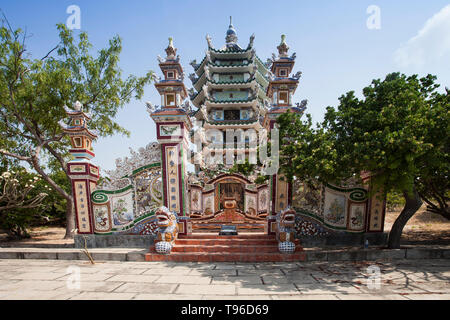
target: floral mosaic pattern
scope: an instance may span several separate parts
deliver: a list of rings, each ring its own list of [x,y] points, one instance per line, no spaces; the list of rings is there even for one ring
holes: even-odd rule
[[[95,205],[93,206],[94,218],[95,230],[101,232],[106,232],[110,230],[112,226],[111,225],[111,220],[109,212],[108,207],[107,205]]]
[[[114,226],[120,226],[125,225],[131,222],[134,218],[132,198],[132,193],[130,192],[126,194],[119,197],[116,197],[111,200],[112,204],[112,208],[113,222]]]
[[[324,216],[325,222],[331,225],[339,227],[346,227],[346,196],[342,194],[337,194],[327,191],[324,207]]]
[[[295,228],[297,235],[302,236],[324,236],[329,234],[329,232],[324,229],[320,224],[312,221],[312,219],[308,219],[305,217],[301,216],[297,216],[296,221]]]

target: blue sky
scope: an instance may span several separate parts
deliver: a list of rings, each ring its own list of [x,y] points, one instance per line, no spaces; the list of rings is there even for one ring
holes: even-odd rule
[[[298,0],[272,1],[235,0],[221,1],[208,0],[160,1],[128,0],[91,1],[71,0],[10,1],[0,0],[0,7],[14,27],[26,28],[33,35],[28,41],[28,49],[36,58],[41,57],[57,44],[58,38],[55,26],[57,22],[65,22],[69,16],[65,9],[70,5],[78,5],[81,10],[81,29],[87,31],[95,49],[99,49],[107,45],[109,39],[118,33],[124,41],[120,64],[125,76],[129,74],[143,75],[147,70],[154,70],[160,75],[156,57],[163,56],[168,43],[168,37],[172,36],[186,74],[194,72],[189,64],[192,59],[202,60],[206,47],[205,35],[209,33],[215,47],[222,47],[231,14],[241,46],[246,46],[252,33],[256,35],[255,46],[258,55],[264,62],[276,50],[281,34],[286,34],[291,53],[296,52],[297,58],[294,70],[304,72],[294,99],[299,102],[303,99],[309,99],[307,112],[311,113],[314,121],[321,121],[327,106],[336,106],[339,96],[350,90],[355,90],[357,94],[375,78],[383,78],[388,72],[399,71],[409,74],[416,73],[423,75],[430,73],[438,75],[438,82],[445,86],[450,85],[450,2],[437,0],[429,1],[408,0],[386,1],[364,0],[330,1],[302,1]],[[132,101],[120,111],[116,120],[132,133],[129,138],[118,135],[99,139],[94,146],[96,154],[94,162],[104,169],[113,169],[115,158],[129,156],[128,146],[136,149],[152,141],[156,141],[154,124],[146,112],[145,100],[159,105],[160,98],[152,84],[146,88],[142,101]],[[370,15],[366,11],[369,5],[376,5],[380,8],[381,28],[377,30],[367,29],[366,22]],[[185,81],[187,88],[191,87],[190,80],[186,77]]]

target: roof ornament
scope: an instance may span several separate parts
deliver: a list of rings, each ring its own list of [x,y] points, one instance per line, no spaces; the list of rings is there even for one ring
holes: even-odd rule
[[[158,106],[153,105],[151,102],[147,101],[146,103],[147,111],[150,115],[155,112],[158,108]]]
[[[167,56],[168,59],[175,59],[177,49],[174,47],[173,43],[173,39],[174,38],[170,37],[167,39],[169,40],[169,44],[167,48],[165,49]]]
[[[279,57],[286,57],[288,56],[287,53],[289,49],[289,47],[286,43],[286,35],[282,34],[281,37],[281,42],[279,46],[277,48],[279,53]]]
[[[208,47],[209,49],[213,49],[214,48],[212,44],[212,40],[210,36],[209,35],[208,33],[206,36],[207,44],[208,42]]]
[[[305,110],[307,106],[308,101],[309,100],[305,99],[303,100],[299,103],[296,103],[296,107],[300,109]]]
[[[302,77],[302,73],[303,72],[299,71],[292,77],[297,80],[300,79],[301,75]]]
[[[226,34],[226,42],[227,46],[232,46],[236,44],[238,39],[237,36],[236,31],[233,26],[232,23],[232,18],[230,15],[230,24]]]
[[[194,83],[198,80],[197,79],[196,74],[195,73],[191,73],[190,75],[189,73],[189,78],[193,84]]]
[[[253,33],[250,38],[250,42],[249,43],[248,48],[252,48],[253,46],[254,41],[255,37],[255,36]]]
[[[276,55],[273,53],[272,54],[272,62],[275,62],[277,59]]]
[[[187,90],[189,95],[192,100],[195,95],[196,95],[194,89],[192,88],[190,88]]]
[[[76,111],[82,111],[83,109],[83,105],[78,101],[76,101],[73,105],[73,109]]]

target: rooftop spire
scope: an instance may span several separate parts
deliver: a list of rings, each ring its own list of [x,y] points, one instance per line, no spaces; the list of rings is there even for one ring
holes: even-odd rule
[[[280,44],[277,48],[279,52],[279,56],[282,57],[286,57],[288,56],[287,53],[289,49],[289,47],[286,43],[286,35],[282,34],[281,36],[281,40]]]
[[[230,16],[230,24],[226,34],[226,41],[227,47],[232,46],[236,44],[238,39],[236,34],[236,30],[234,28],[232,24],[232,16]]]
[[[169,40],[169,44],[167,48],[165,49],[167,56],[168,59],[175,59],[177,49],[174,47],[173,43],[173,39],[174,38],[170,37],[167,39]]]

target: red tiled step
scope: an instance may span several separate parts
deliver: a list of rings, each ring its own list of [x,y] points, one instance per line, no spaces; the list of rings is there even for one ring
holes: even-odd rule
[[[172,252],[189,252],[193,253],[202,252],[211,252],[234,253],[251,253],[262,252],[266,253],[271,252],[278,252],[278,247],[275,245],[268,245],[246,246],[220,245],[211,246],[191,245],[175,245],[172,250]]]
[[[210,245],[227,245],[246,246],[253,245],[251,246],[260,245],[277,245],[278,242],[274,239],[262,240],[264,239],[178,239],[175,241],[175,245],[201,245],[205,246]]]
[[[164,261],[187,262],[284,262],[303,261],[307,258],[305,252],[300,252],[292,254],[270,253],[213,253],[209,252],[205,253],[187,253],[173,252],[167,255],[148,253],[144,256],[146,261]]]
[[[275,239],[275,235],[270,235],[258,233],[250,234],[243,234],[224,236],[226,235],[219,235],[211,233],[212,234],[206,233],[193,233],[195,234],[185,235],[179,235],[179,239]]]

